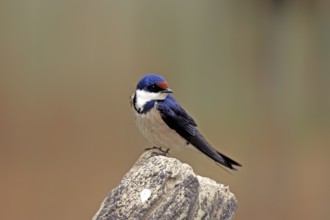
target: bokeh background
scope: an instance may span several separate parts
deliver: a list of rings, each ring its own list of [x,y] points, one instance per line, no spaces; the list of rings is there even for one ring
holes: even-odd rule
[[[145,73],[158,73],[165,76],[176,98],[196,120],[200,129],[215,147],[243,164],[243,168],[231,175],[225,172],[211,160],[193,151],[172,151],[171,155],[192,166],[197,174],[209,177],[230,186],[240,203],[234,219],[330,219],[330,161],[330,3],[325,0],[255,0],[251,1],[235,0],[193,1],[121,1],[99,0],[94,1],[62,0],[1,0],[0,6],[0,219],[14,220],[19,219],[35,220],[42,219],[91,219],[107,193],[116,186],[148,144],[138,132],[133,122],[128,98],[134,90],[137,82]]]

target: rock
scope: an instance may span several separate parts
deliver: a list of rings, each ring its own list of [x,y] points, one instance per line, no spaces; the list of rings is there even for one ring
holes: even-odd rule
[[[208,178],[199,176],[195,174],[190,166],[181,162],[176,159],[163,156],[164,153],[158,149],[151,149],[144,152],[132,168],[124,177],[118,186],[111,191],[104,200],[99,210],[92,220],[134,219],[214,219],[228,220],[232,218],[237,208],[237,201],[234,195],[230,192],[228,187],[218,183]]]

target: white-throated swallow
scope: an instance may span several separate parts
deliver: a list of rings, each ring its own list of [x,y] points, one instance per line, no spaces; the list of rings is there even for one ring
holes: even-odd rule
[[[178,103],[171,94],[172,90],[168,88],[168,84],[163,77],[155,74],[148,74],[141,78],[137,85],[135,93],[130,98],[130,100],[134,114],[136,125],[144,136],[156,147],[169,149],[170,148],[191,146],[197,149],[218,163],[233,170],[237,170],[235,166],[241,166],[239,163],[219,152],[215,149],[209,143],[202,135],[197,128],[197,125],[193,119]]]

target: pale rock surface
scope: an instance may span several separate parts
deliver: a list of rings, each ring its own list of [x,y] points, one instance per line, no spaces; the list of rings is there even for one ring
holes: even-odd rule
[[[227,220],[232,218],[237,208],[237,201],[233,193],[230,192],[228,187],[218,183],[208,178],[199,176],[195,174],[190,166],[181,162],[176,159],[163,156],[163,152],[157,149],[152,149],[144,152],[132,168],[124,177],[118,186],[111,191],[104,200],[99,210],[92,219],[95,220],[134,219],[146,219],[150,220],[167,219],[216,219]]]

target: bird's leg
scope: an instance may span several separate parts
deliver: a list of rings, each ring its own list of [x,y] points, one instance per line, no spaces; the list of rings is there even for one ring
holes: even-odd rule
[[[170,148],[167,148],[163,149],[160,147],[152,146],[154,147],[146,148],[145,151],[150,150],[156,149],[162,152],[162,155],[165,156],[169,153]]]
[[[157,147],[153,146],[154,147],[149,147],[144,149],[145,151],[155,149],[159,149]]]

